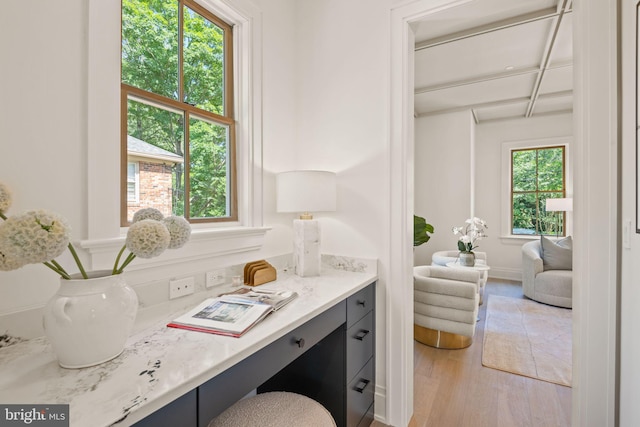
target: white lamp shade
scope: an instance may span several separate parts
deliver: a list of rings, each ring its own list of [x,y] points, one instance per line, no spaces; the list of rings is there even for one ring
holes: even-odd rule
[[[280,173],[276,176],[277,208],[278,212],[311,212],[336,211],[336,177],[335,173],[326,171],[306,170],[299,170]]]
[[[546,201],[546,212],[565,211],[572,211],[572,198],[547,198]]]

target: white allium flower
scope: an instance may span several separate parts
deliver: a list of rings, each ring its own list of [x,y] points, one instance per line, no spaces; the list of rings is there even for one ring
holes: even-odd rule
[[[5,213],[6,213],[10,206],[11,206],[12,200],[12,196],[10,191],[8,187],[2,183],[0,181],[0,212]]]
[[[470,243],[472,238],[467,235],[463,235],[458,239],[464,243]]]
[[[22,262],[14,256],[9,248],[0,247],[0,271],[8,271],[18,269],[26,264]]]
[[[162,221],[169,231],[171,239],[168,249],[176,249],[185,245],[190,237],[191,231],[191,227],[189,223],[185,218],[177,216],[171,216],[163,219]]]
[[[151,219],[144,219],[134,223],[130,226],[127,234],[126,243],[127,248],[136,256],[142,258],[152,258],[160,255],[169,246],[171,239],[169,231],[165,225],[159,221]]]
[[[54,213],[44,210],[26,211],[20,215],[10,217],[0,225],[0,247],[7,252],[5,256],[24,264],[48,262],[59,256],[67,248],[70,239],[71,229],[64,218]]]
[[[164,216],[160,211],[154,208],[144,208],[137,211],[134,215],[132,219],[132,224],[142,220],[147,219],[152,219],[158,221],[163,220]]]

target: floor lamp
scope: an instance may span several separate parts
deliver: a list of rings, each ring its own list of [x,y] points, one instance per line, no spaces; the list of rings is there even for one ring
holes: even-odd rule
[[[560,212],[572,211],[572,198],[547,198],[546,201],[546,212],[556,212],[556,239],[558,239],[559,232],[560,218]],[[564,229],[564,222],[563,224],[563,231]]]
[[[316,276],[320,274],[321,259],[320,236],[320,226],[317,220],[313,219],[312,212],[336,211],[336,175],[332,172],[312,170],[299,170],[280,173],[276,176],[277,212],[292,212],[301,213],[299,219],[295,219],[293,223],[294,235],[294,246],[293,251],[296,274],[303,277],[310,276]]]

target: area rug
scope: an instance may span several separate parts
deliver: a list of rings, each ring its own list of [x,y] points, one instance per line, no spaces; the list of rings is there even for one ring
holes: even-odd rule
[[[572,331],[571,310],[547,305],[528,300],[494,295],[488,297],[483,344],[482,364],[487,367],[571,387],[572,361]]]

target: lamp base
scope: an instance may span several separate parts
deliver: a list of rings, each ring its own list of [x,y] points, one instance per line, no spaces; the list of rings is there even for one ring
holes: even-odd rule
[[[296,219],[293,226],[294,232],[294,250],[293,250],[296,274],[301,277],[316,276],[320,275],[321,258],[320,245],[320,227],[317,220],[302,220]]]

